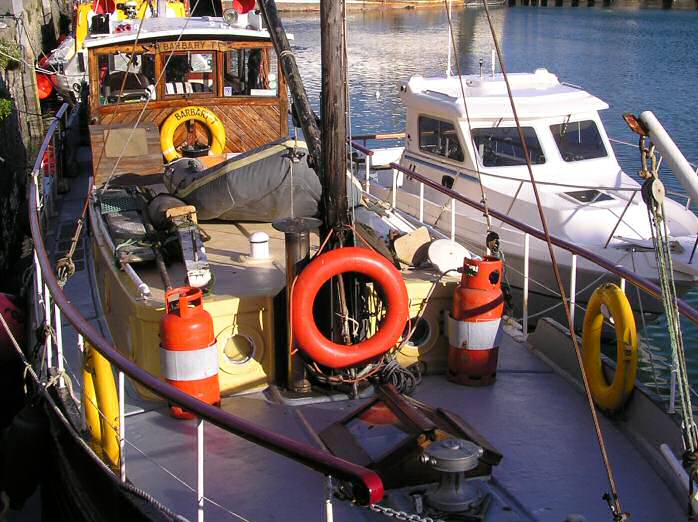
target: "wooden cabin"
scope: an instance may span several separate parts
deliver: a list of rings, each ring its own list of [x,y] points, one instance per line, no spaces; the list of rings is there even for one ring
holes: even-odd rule
[[[98,187],[118,162],[117,173],[136,172],[143,175],[162,172],[162,163],[156,161],[154,128],[161,130],[166,120],[179,110],[193,108],[179,115],[205,108],[213,112],[226,131],[220,159],[264,145],[288,134],[288,102],[285,82],[268,32],[262,29],[260,16],[249,12],[245,22],[231,25],[219,18],[146,18],[138,29],[139,20],[126,20],[111,28],[110,34],[89,36],[84,44],[88,51],[89,103],[93,156],[102,160],[95,162],[95,183]],[[184,145],[213,144],[212,127],[193,118],[176,127],[173,139],[177,151]],[[114,142],[105,146],[105,128]],[[143,159],[146,146],[150,161],[144,166]]]

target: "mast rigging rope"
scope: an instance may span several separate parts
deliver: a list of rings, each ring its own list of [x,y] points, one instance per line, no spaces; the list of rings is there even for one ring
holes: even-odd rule
[[[459,85],[467,120],[468,127],[468,131],[471,137],[471,144],[474,150],[476,150],[476,145],[472,135],[472,130],[468,107],[460,64],[458,57],[454,30],[453,30],[451,14],[449,7],[449,0],[444,0],[447,16],[449,26],[450,44],[453,53],[454,61],[459,81]],[[476,160],[474,164],[481,193],[481,198],[484,208],[484,212],[488,235],[492,228],[485,188],[483,185],[478,161]]]
[[[574,348],[584,387],[585,394],[591,415],[602,459],[611,493],[604,496],[613,515],[614,521],[623,521],[628,519],[629,515],[623,512],[618,494],[613,471],[609,460],[604,438],[599,422],[586,373],[584,369],[581,351],[574,330],[574,326],[570,312],[569,300],[567,299],[558,264],[553,247],[547,222],[534,176],[528,146],[519,119],[503,57],[486,0],[483,0],[483,4],[506,89],[518,133],[522,146],[530,180],[547,245],[555,278],[558,286],[569,328],[571,340]]]

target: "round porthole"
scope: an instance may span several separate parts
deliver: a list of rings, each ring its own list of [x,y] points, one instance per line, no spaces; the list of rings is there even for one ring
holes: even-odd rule
[[[235,324],[226,328],[217,335],[217,340],[219,355],[219,366],[221,371],[231,375],[243,376],[259,370],[264,363],[265,353],[265,344],[263,338],[256,329],[247,324]]]
[[[431,327],[428,321],[423,318],[418,319],[415,317],[410,319],[410,324],[414,331],[406,346],[417,348],[424,346],[428,342],[431,337]],[[409,325],[403,333],[403,337],[406,337],[409,333]]]
[[[233,334],[226,340],[222,351],[226,359],[232,364],[244,364],[255,358],[256,352],[256,346],[254,341],[251,337],[239,334]]]

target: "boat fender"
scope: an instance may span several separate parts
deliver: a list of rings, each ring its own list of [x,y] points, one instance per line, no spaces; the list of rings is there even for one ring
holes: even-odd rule
[[[619,410],[626,402],[633,390],[636,378],[638,358],[638,339],[635,321],[630,304],[624,293],[617,285],[609,283],[598,287],[591,296],[584,319],[583,328],[583,363],[593,398],[599,408],[613,412]],[[600,340],[604,322],[604,306],[613,320],[617,339],[617,364],[613,380],[609,385],[602,369]]]
[[[226,141],[226,135],[224,125],[218,116],[208,108],[199,106],[187,106],[172,113],[163,123],[160,131],[161,145],[161,149],[165,159],[170,162],[182,156],[175,148],[174,141],[175,132],[179,126],[188,121],[193,120],[201,122],[208,128],[211,133],[212,141],[210,149],[210,154],[215,155],[223,152]]]
[[[356,247],[344,247],[325,253],[315,258],[302,272],[294,284],[291,301],[293,335],[300,348],[319,364],[335,369],[353,366],[383,354],[395,345],[403,333],[408,317],[408,293],[400,272],[383,256],[367,249]],[[368,276],[380,286],[385,294],[387,312],[376,333],[371,337],[355,345],[350,346],[334,343],[322,334],[316,325],[313,314],[313,307],[315,299],[322,286],[333,277],[347,272],[355,272]]]
[[[108,360],[95,349],[87,340],[85,346],[83,364],[83,406],[87,428],[93,446],[106,462],[116,469],[120,462],[120,451],[119,428],[120,422],[118,396],[112,367]]]

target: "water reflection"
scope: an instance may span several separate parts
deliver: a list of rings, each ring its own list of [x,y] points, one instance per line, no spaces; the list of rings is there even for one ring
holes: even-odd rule
[[[348,72],[351,106],[352,127],[355,133],[404,130],[404,112],[398,96],[400,85],[414,75],[432,76],[445,74],[448,58],[448,24],[446,14],[440,10],[393,10],[350,13],[348,17]],[[299,67],[314,107],[319,107],[320,75],[320,40],[317,14],[287,15],[285,22],[288,31],[293,33]],[[483,58],[488,65],[490,60],[491,39],[483,14],[478,11],[462,10],[453,14],[454,32],[461,69],[465,74],[477,71],[479,58]],[[491,12],[498,31],[502,30],[507,11],[502,9]]]

